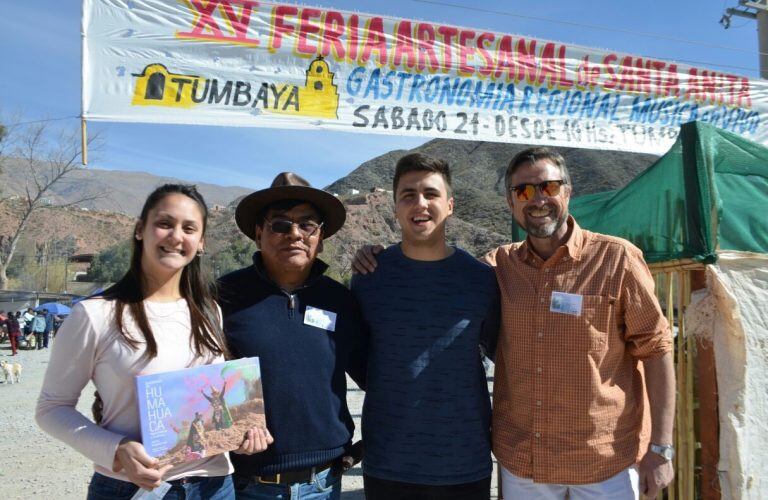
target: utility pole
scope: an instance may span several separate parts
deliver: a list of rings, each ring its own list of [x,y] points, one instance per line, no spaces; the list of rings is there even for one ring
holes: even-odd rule
[[[753,19],[757,21],[760,76],[764,79],[768,79],[768,0],[739,0],[738,2],[740,7],[727,8],[720,20],[720,24],[726,29],[730,27],[732,15],[749,19]]]

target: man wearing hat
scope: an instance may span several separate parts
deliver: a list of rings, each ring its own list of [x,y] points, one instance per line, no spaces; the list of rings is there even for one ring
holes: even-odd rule
[[[307,181],[294,173],[280,173],[270,187],[248,195],[238,205],[235,218],[241,231],[256,242],[259,250],[254,255],[252,265],[222,277],[219,282],[219,297],[224,317],[224,327],[232,353],[237,357],[259,356],[260,360],[267,426],[275,441],[265,452],[250,456],[234,456],[236,498],[289,498],[335,499],[341,497],[341,458],[349,449],[354,427],[346,402],[346,371],[362,388],[365,369],[365,334],[357,303],[346,287],[322,274],[328,266],[317,258],[324,240],[342,228],[346,215],[343,204],[332,195],[311,187]]]

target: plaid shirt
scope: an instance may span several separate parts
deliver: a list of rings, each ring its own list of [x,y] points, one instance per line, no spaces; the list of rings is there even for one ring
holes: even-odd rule
[[[496,271],[502,298],[502,324],[497,351],[493,408],[493,451],[500,463],[513,474],[543,483],[586,484],[606,480],[637,461],[639,454],[645,451],[650,433],[650,419],[639,360],[657,358],[672,350],[671,332],[655,296],[654,282],[640,251],[626,240],[582,230],[570,216],[568,222],[571,232],[568,242],[545,261],[533,252],[528,241],[502,246],[486,255],[485,259]],[[553,291],[581,296],[580,315],[550,311],[558,308]]]

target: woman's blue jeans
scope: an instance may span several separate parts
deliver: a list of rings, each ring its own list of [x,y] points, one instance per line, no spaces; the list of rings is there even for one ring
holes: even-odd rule
[[[204,477],[192,477],[171,481],[172,487],[164,496],[164,500],[228,500],[236,498],[231,475],[226,476]],[[130,500],[134,494],[138,491],[139,487],[132,483],[108,477],[98,473],[94,473],[89,486],[87,500]]]

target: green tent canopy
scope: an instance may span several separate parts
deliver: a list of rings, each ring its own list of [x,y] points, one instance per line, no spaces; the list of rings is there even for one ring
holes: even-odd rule
[[[745,251],[768,254],[768,148],[737,135],[699,122],[683,124],[677,141],[667,153],[622,189],[571,199],[570,211],[582,227],[593,231],[622,237],[629,240],[643,250],[646,260],[651,263],[688,259],[706,263],[714,262],[719,251]]]

